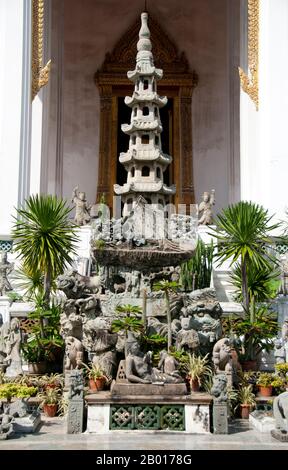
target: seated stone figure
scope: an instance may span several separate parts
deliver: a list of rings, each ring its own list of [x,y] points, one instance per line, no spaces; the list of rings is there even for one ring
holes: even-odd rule
[[[127,341],[127,350],[128,354],[126,358],[125,371],[126,377],[128,381],[132,383],[151,384],[178,383],[182,383],[183,379],[179,376],[164,372],[159,370],[152,365],[152,352],[150,351],[145,354],[141,352],[139,344],[136,339],[131,338],[130,341]]]
[[[283,441],[288,442],[288,392],[286,391],[277,396],[273,401],[273,412],[275,420],[275,430],[271,431],[272,436],[277,439]]]

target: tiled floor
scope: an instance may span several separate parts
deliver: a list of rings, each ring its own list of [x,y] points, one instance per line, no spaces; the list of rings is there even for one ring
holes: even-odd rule
[[[229,435],[190,435],[181,433],[154,432],[130,431],[113,431],[108,434],[104,435],[83,434],[79,435],[67,435],[65,432],[65,422],[60,418],[44,418],[45,420],[37,433],[30,435],[20,435],[5,441],[0,441],[0,450],[58,450],[113,450],[233,450],[288,450],[288,443],[282,443],[272,438],[269,433],[260,433],[253,429],[249,429],[249,423],[243,420],[237,420],[230,426]]]

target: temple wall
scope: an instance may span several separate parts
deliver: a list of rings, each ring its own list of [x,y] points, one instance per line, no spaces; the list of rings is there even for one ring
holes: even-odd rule
[[[231,5],[237,6],[239,0],[205,0],[189,2],[185,0],[157,0],[157,2],[148,2],[149,10],[179,48],[186,53],[191,69],[195,69],[199,76],[199,84],[193,94],[193,154],[194,180],[197,202],[204,190],[216,189],[216,209],[225,206],[237,196],[238,182],[234,180],[232,157],[235,158],[231,137],[235,128],[237,133],[238,121],[231,120],[231,110],[235,109],[232,85],[237,77],[237,70],[235,64],[235,52],[231,47],[231,28],[228,19],[231,15]],[[110,51],[118,40],[140,14],[144,4],[143,0],[83,0],[63,0],[63,23],[61,31],[63,38],[63,49],[61,101],[61,142],[63,159],[60,174],[63,197],[70,199],[73,187],[77,184],[87,192],[87,197],[91,202],[95,200],[97,180],[99,143],[99,94],[93,79],[94,73],[100,68],[106,53]],[[51,165],[55,164],[54,151],[51,147]],[[237,18],[232,34],[238,36]],[[240,89],[236,87],[236,102]]]

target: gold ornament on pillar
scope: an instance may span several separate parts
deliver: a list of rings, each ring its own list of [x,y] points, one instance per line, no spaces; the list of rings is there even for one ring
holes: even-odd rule
[[[51,66],[51,60],[49,60],[43,68],[43,47],[44,25],[44,0],[32,0],[32,8],[33,6],[32,15],[32,101],[38,93],[41,88],[48,83],[50,70]]]
[[[259,10],[260,0],[248,0],[248,74],[245,73],[243,69],[239,66],[239,73],[241,86],[243,91],[248,94],[254,103],[258,112],[259,104],[258,73],[259,59]]]

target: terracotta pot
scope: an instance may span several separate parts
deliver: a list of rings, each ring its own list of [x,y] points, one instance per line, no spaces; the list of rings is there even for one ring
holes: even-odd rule
[[[103,390],[106,382],[106,378],[104,377],[100,377],[102,378],[94,379],[89,379],[89,386],[90,390],[96,391],[100,391]]]
[[[244,419],[249,419],[250,407],[250,405],[244,404],[239,405],[241,406],[241,418]]]
[[[199,383],[198,379],[193,379],[195,380],[190,380],[191,392],[199,392]]]
[[[39,374],[37,375],[45,374],[47,370],[47,364],[44,360],[43,362],[33,363],[28,363],[28,370],[29,374]]]
[[[257,362],[255,359],[254,361],[250,360],[251,361],[245,361],[241,362],[243,372],[244,371],[257,371]]]
[[[49,417],[55,417],[55,416],[57,412],[58,405],[56,404],[44,404],[43,406],[43,410],[46,416]]]
[[[259,386],[259,391],[261,396],[267,397],[272,396],[273,388],[272,386],[262,387],[264,386]]]

